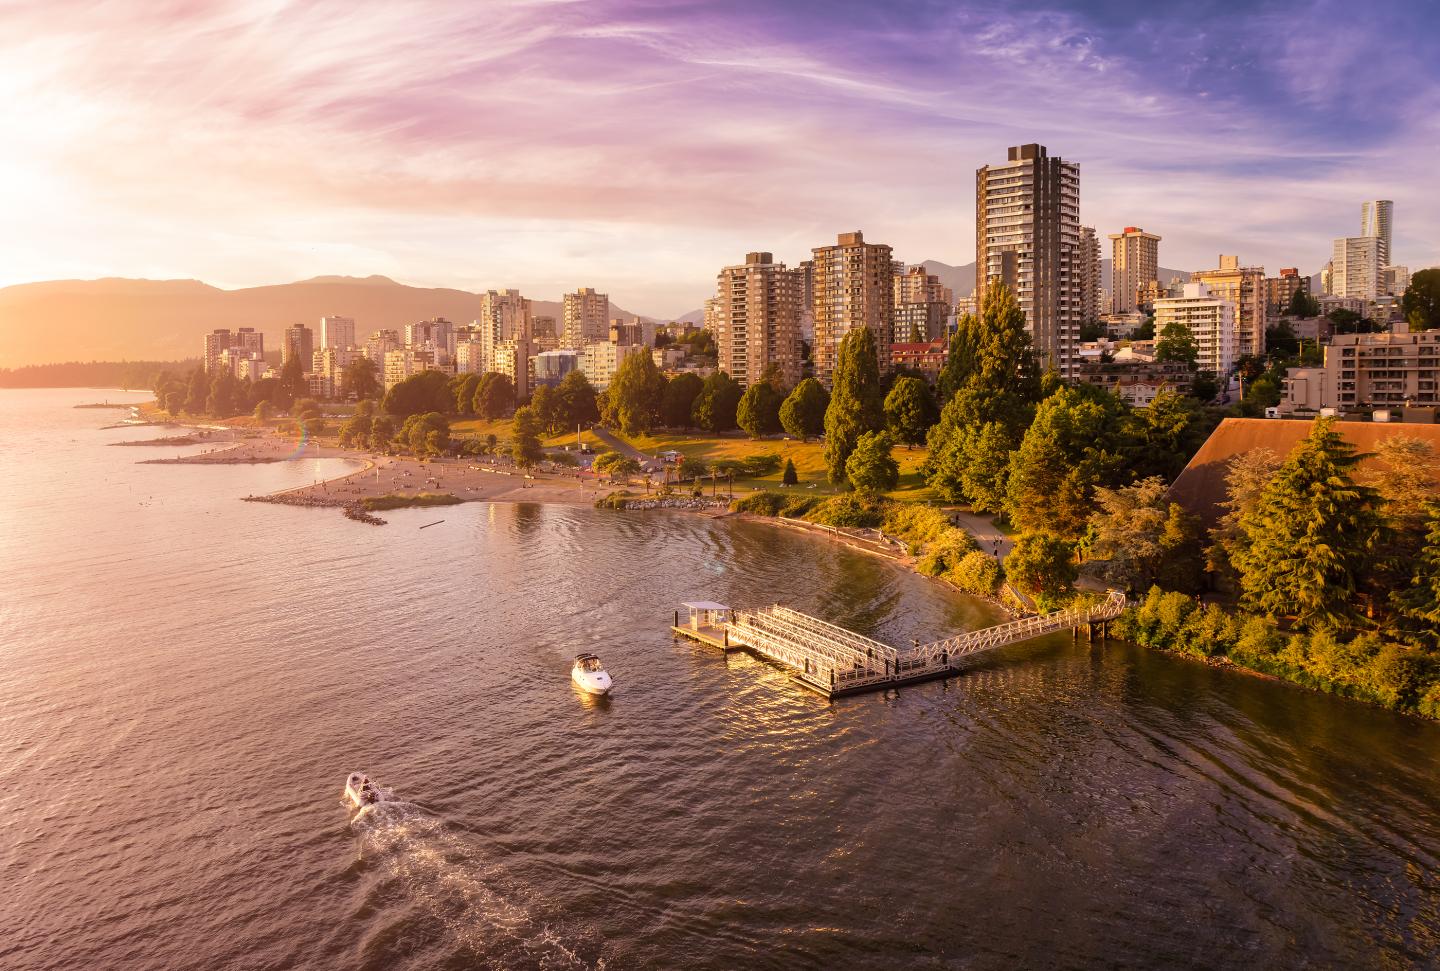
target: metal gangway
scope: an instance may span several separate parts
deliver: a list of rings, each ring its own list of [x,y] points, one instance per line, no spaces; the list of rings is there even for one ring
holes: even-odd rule
[[[1112,590],[1103,602],[1023,618],[902,650],[782,605],[734,611],[725,624],[726,645],[744,646],[759,655],[794,670],[798,680],[830,696],[949,675],[955,671],[958,663],[979,653],[1062,630],[1086,628],[1116,618],[1127,605],[1124,593]]]

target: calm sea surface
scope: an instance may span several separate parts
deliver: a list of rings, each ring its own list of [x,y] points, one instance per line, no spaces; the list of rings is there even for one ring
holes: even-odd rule
[[[135,465],[178,450],[105,447],[155,430],[97,430],[120,413],[71,408],[78,402],[143,396],[69,390],[0,392],[0,966],[9,969],[612,968],[1435,967],[1440,941],[1440,726],[1126,647],[1050,638],[1001,650],[955,680],[826,704],[766,665],[672,642],[667,626],[678,601],[786,602],[898,643],[983,624],[992,610],[874,559],[770,528],[687,516],[503,504],[392,512],[382,529],[346,521],[337,513],[236,501],[335,472],[335,459],[248,467]],[[346,773],[366,769],[401,800],[352,824],[339,796]],[[571,688],[569,662],[581,650],[600,652],[618,683],[613,699],[595,702]]]

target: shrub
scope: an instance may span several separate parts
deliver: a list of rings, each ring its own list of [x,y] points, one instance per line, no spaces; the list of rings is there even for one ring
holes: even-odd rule
[[[362,500],[363,507],[368,511],[380,511],[400,508],[438,506],[458,504],[464,501],[452,494],[425,493],[409,496],[394,493],[385,495],[368,497]]]
[[[635,496],[626,490],[620,490],[609,494],[595,501],[595,508],[625,510],[628,506],[628,501]]]
[[[975,549],[965,555],[949,570],[948,579],[963,591],[979,596],[993,597],[1003,582],[1003,571],[998,561],[993,557]]]
[[[777,516],[787,501],[787,497],[779,493],[765,492],[758,492],[733,501],[730,508],[735,511],[767,516]]]
[[[800,495],[788,497],[779,514],[786,517],[795,518],[802,518],[821,501],[819,497]]]
[[[851,494],[844,494],[825,499],[817,504],[804,517],[811,522],[839,528],[873,528],[879,526],[883,517],[878,503],[868,503]]]
[[[975,550],[974,544],[968,536],[958,531],[952,531],[953,535],[949,535],[925,545],[916,563],[916,569],[925,575],[938,577],[950,572],[969,554]]]

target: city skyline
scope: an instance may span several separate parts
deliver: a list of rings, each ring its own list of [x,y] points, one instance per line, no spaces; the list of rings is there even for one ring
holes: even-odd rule
[[[1165,264],[1195,270],[1213,265],[1216,253],[1239,252],[1244,264],[1318,272],[1366,199],[1395,200],[1394,262],[1417,268],[1440,263],[1431,229],[1440,213],[1424,165],[1437,123],[1425,113],[1440,87],[1434,43],[1410,30],[1404,5],[1377,3],[1357,27],[1328,2],[1275,4],[1253,14],[1198,7],[1158,14],[1129,4],[1075,4],[1025,14],[945,5],[788,4],[492,3],[471,12],[431,3],[394,10],[325,3],[96,10],[79,22],[58,6],[0,13],[9,42],[0,70],[0,118],[12,139],[0,191],[13,228],[0,252],[0,284],[75,277],[199,278],[230,289],[326,274],[384,274],[416,285],[518,290],[549,298],[588,284],[648,313],[671,317],[697,308],[718,268],[760,248],[793,265],[840,232],[858,228],[911,264],[930,258],[958,266],[974,260],[973,172],[1014,145],[1037,142],[1082,167],[1082,223],[1105,235],[1136,224],[1165,237]]]

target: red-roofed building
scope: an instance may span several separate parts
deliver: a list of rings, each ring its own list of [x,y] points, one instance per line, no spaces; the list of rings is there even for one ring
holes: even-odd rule
[[[931,341],[915,343],[895,343],[890,345],[890,364],[893,369],[905,369],[919,372],[931,383],[935,382],[944,366],[948,355],[948,341],[943,338]]]

